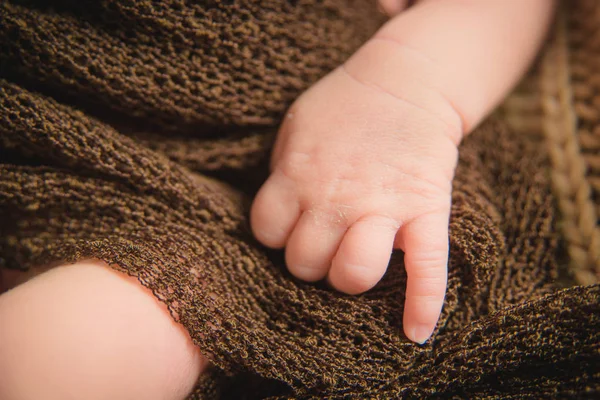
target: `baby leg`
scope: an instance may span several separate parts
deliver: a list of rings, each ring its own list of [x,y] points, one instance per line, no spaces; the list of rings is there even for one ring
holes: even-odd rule
[[[0,398],[5,400],[38,399],[183,399],[192,389],[199,375],[208,365],[183,328],[172,320],[165,306],[156,300],[153,295],[133,278],[114,271],[99,261],[87,261],[52,269],[0,295]]]

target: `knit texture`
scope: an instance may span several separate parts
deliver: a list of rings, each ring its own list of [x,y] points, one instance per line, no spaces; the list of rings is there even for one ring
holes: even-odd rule
[[[463,143],[453,193],[448,291],[442,315],[432,339],[424,347],[410,342],[402,335],[402,312],[406,279],[400,253],[394,254],[385,278],[376,288],[360,296],[345,296],[322,285],[298,282],[287,273],[281,252],[265,250],[252,238],[246,218],[252,194],[266,177],[265,167],[274,134],[285,109],[301,91],[343,61],[378,28],[383,19],[372,2],[355,0],[229,1],[59,0],[53,1],[13,0],[0,3],[0,268],[27,269],[95,257],[132,276],[151,290],[216,366],[200,383],[190,399],[243,398],[422,398],[438,396],[464,398],[589,398],[600,396],[600,285],[567,287],[558,281],[559,265],[570,242],[559,222],[565,219],[555,182],[556,162],[546,147],[548,136],[523,124],[512,130],[499,121],[489,121]],[[592,120],[577,131],[598,133],[600,121]],[[597,69],[588,69],[590,81],[598,81]],[[520,119],[508,111],[507,122]],[[586,96],[580,102],[594,102],[595,96]]]
[[[576,206],[579,210],[579,234],[570,235],[572,259],[580,266],[572,265],[581,283],[600,283],[600,74],[598,73],[600,64],[600,28],[597,22],[600,21],[600,3],[588,0],[581,2],[578,7],[572,9],[563,16],[566,34],[565,43],[567,57],[564,61],[571,76],[570,104],[574,116],[572,125],[576,140],[573,147],[579,150],[583,164],[577,173],[581,176],[579,189],[571,194],[576,200]],[[574,151],[568,148],[566,154]],[[571,176],[576,177],[575,172]]]

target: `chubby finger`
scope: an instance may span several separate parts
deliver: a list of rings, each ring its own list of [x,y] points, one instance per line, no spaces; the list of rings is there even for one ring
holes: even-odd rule
[[[256,238],[266,246],[273,248],[280,248],[284,247],[300,215],[300,205],[294,190],[286,179],[276,172],[269,177],[257,194],[252,205],[250,216],[250,220],[252,231]]]
[[[392,17],[396,15],[406,8],[409,4],[410,0],[379,0],[379,6],[388,16]]]
[[[315,210],[307,210],[302,215],[295,227],[289,239],[286,249],[286,263],[290,272],[298,278],[307,281],[317,281],[325,278],[330,268],[332,259],[344,235],[346,228],[344,221],[340,221],[335,212],[331,212]]]
[[[403,226],[400,233],[405,257],[405,265],[408,279],[403,321],[405,333],[410,340],[419,343],[424,343],[431,335],[435,327],[443,305],[447,283],[448,241],[448,229],[449,211],[442,211],[437,213],[427,214],[417,218]]]
[[[328,276],[329,283],[337,290],[350,294],[358,294],[370,289],[378,283],[385,273],[388,265],[393,247],[394,239],[399,225],[390,218],[379,216],[367,216],[356,221],[347,231],[333,260],[332,266]]]

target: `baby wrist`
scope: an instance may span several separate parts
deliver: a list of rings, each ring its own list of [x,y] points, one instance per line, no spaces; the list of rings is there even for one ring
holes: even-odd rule
[[[341,69],[354,80],[365,85],[382,91],[402,102],[428,112],[444,123],[446,133],[455,144],[459,144],[465,130],[465,122],[459,108],[446,93],[443,73],[435,63],[417,49],[411,48],[393,39],[376,36],[362,46],[356,53],[345,62]]]

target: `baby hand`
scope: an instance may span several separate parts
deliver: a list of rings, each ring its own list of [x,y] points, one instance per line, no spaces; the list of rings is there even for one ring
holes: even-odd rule
[[[252,208],[251,221],[254,234],[264,244],[273,248],[286,248],[286,262],[291,273],[302,280],[311,281],[327,279],[334,288],[349,294],[358,294],[371,288],[384,276],[393,247],[404,250],[408,282],[404,315],[404,330],[409,339],[422,343],[430,336],[439,317],[445,294],[447,276],[448,232],[452,180],[457,159],[457,142],[461,135],[460,124],[449,123],[448,104],[441,102],[423,102],[422,91],[413,84],[401,98],[393,93],[364,81],[349,68],[340,67],[303,94],[290,109],[281,128],[272,157],[271,175],[257,195]]]

